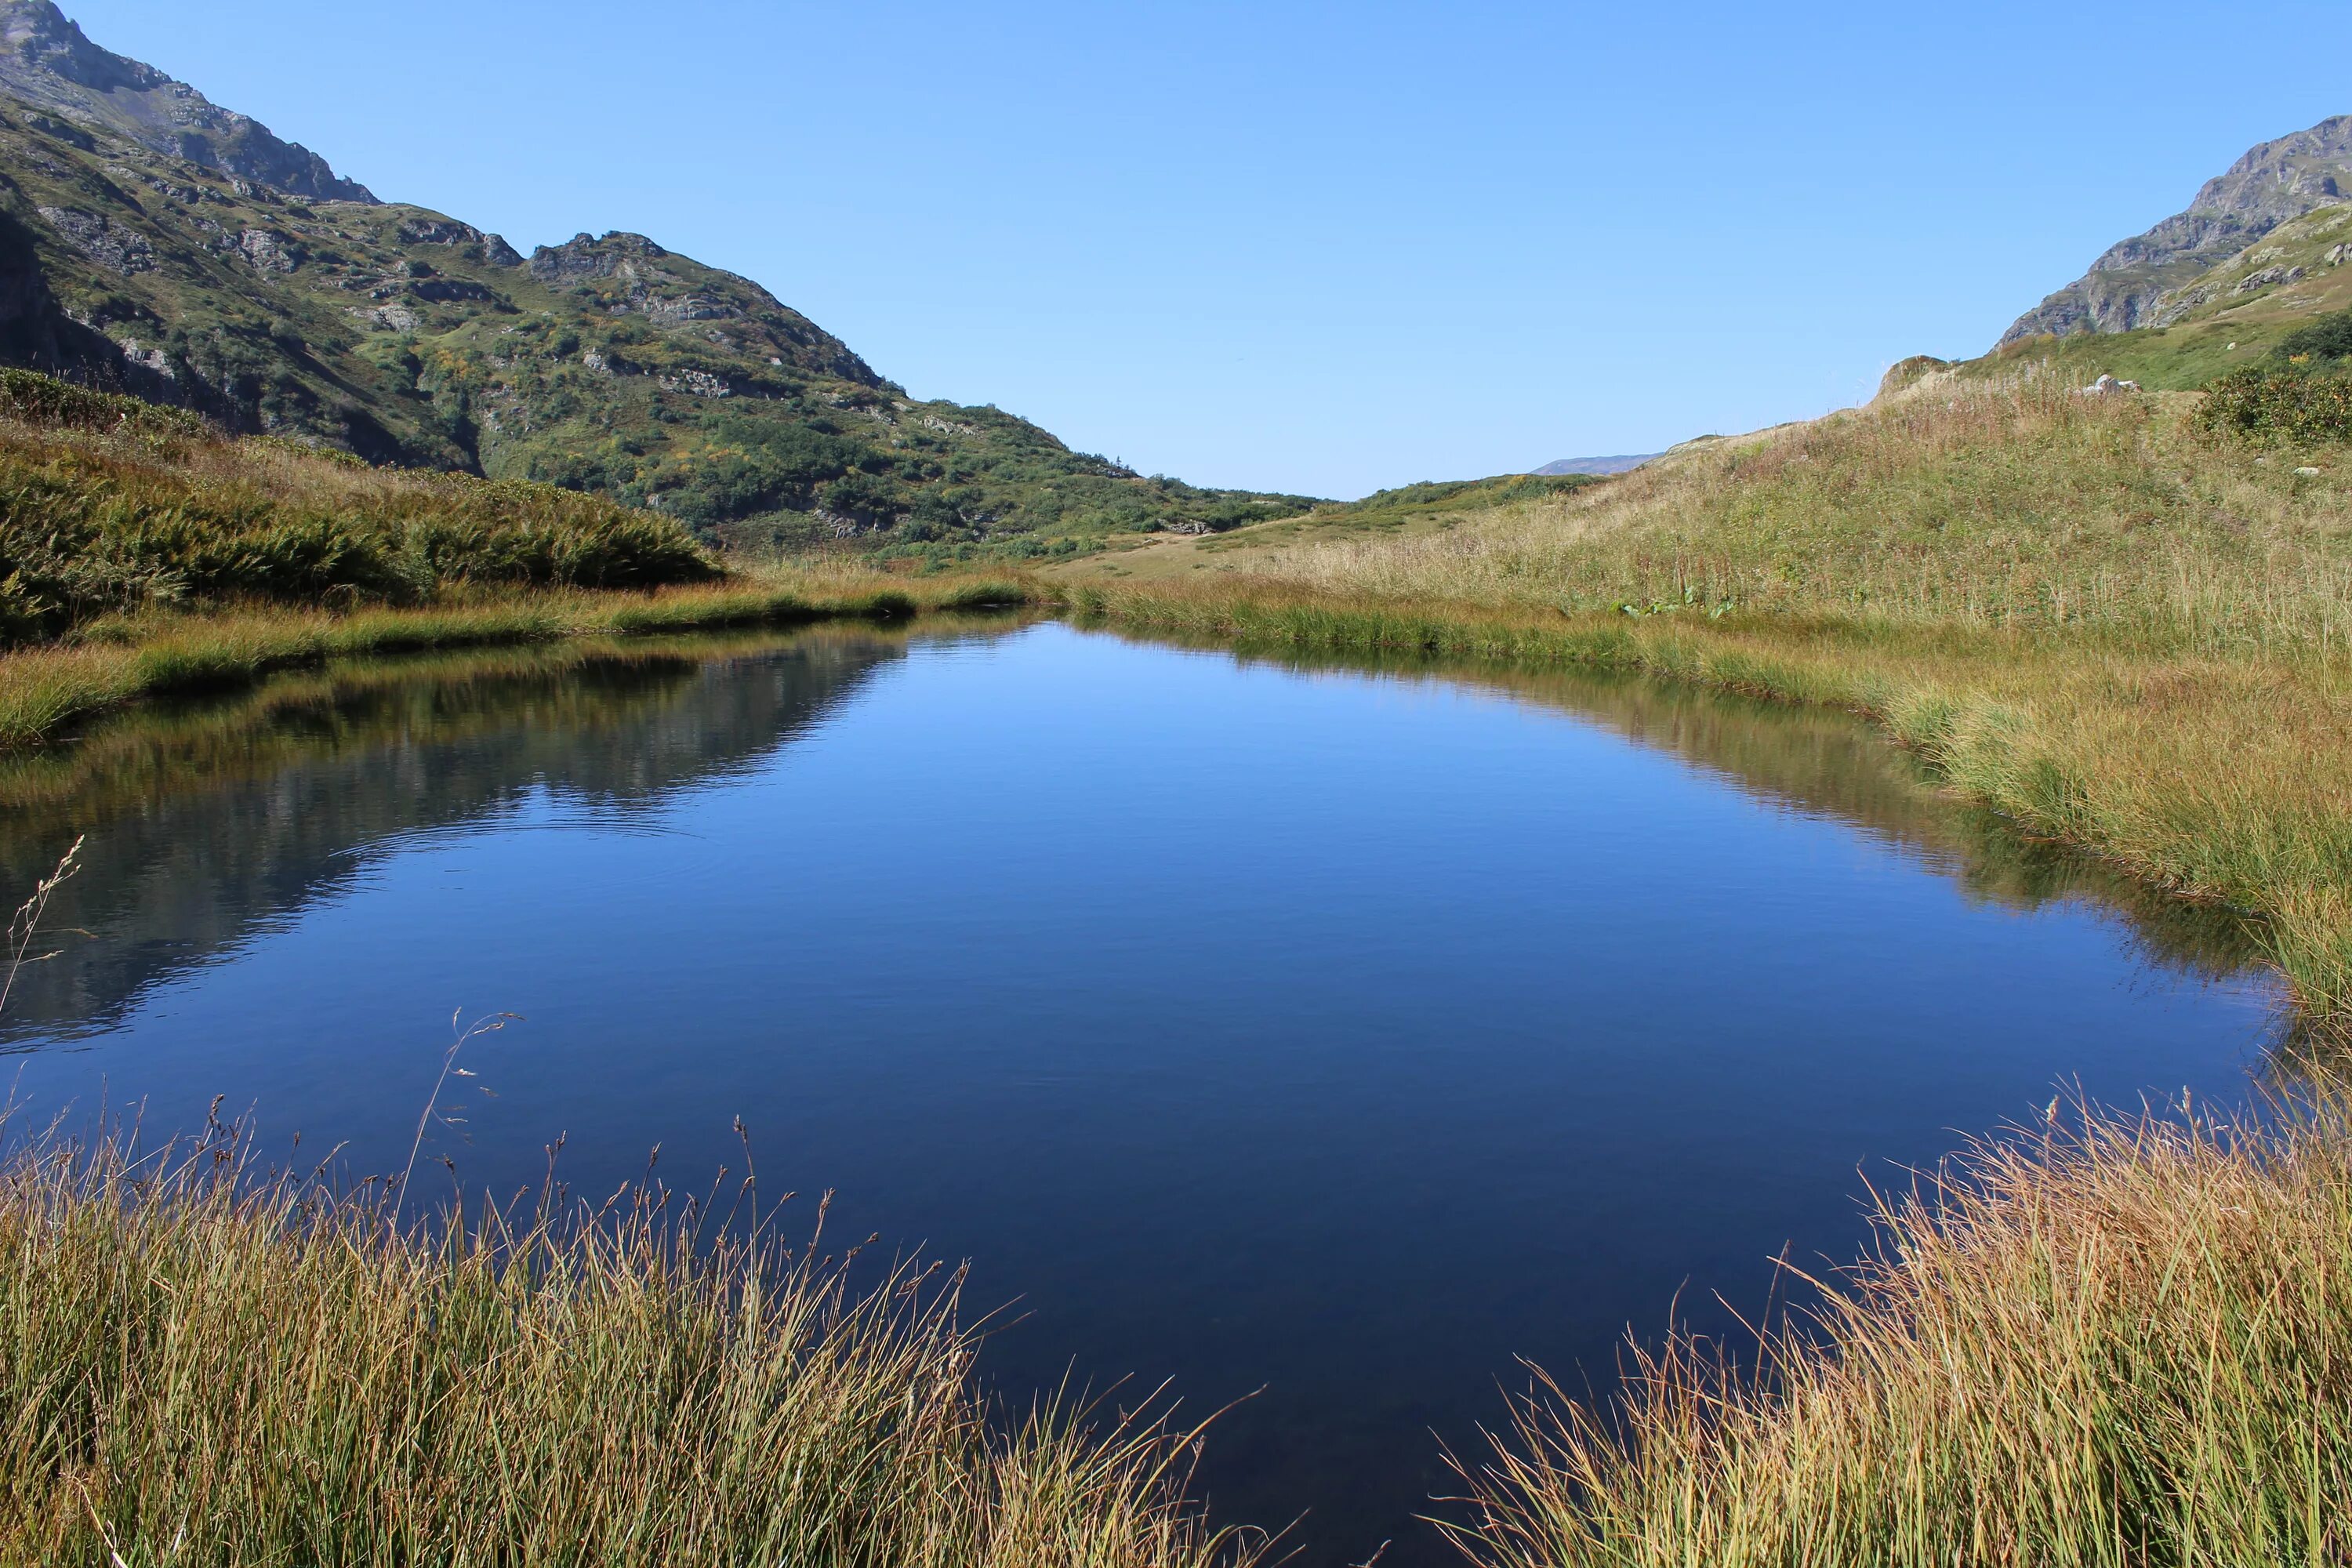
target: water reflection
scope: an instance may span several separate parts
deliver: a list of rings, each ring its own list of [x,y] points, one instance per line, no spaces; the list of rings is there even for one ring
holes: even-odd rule
[[[536,795],[560,804],[532,826],[656,831],[664,797],[740,772],[793,739],[853,692],[876,667],[906,657],[907,638],[884,632],[817,628],[783,642],[707,639],[652,646],[590,645],[353,662],[281,679],[238,698],[139,710],[101,724],[72,744],[0,765],[0,886],[28,889],[82,835],[81,872],[59,889],[47,916],[58,956],[22,973],[0,1035],[10,1046],[104,1033],[154,984],[226,953],[307,905],[352,887],[372,860],[408,840],[494,828]]]

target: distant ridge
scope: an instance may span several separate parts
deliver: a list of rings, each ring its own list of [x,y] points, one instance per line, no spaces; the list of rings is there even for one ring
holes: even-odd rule
[[[1583,475],[1605,476],[1627,472],[1652,460],[1660,454],[1641,454],[1580,458],[1559,459],[1531,470],[1532,474],[1539,476]]]

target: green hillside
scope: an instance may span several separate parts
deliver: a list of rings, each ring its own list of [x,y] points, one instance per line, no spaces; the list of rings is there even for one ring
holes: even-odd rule
[[[1044,429],[998,409],[914,400],[840,342],[759,286],[628,234],[584,235],[524,258],[503,240],[436,211],[376,202],[313,159],[307,179],[355,199],[314,199],[161,151],[94,116],[68,120],[78,100],[26,100],[40,59],[23,43],[0,80],[0,361],[197,410],[234,432],[277,434],[340,447],[372,461],[546,482],[662,512],[711,542],[749,548],[842,545],[887,556],[1013,559],[1079,553],[1118,533],[1211,532],[1303,510],[1304,499],[1200,489],[1072,450]],[[50,7],[13,0],[0,11],[49,28]]]

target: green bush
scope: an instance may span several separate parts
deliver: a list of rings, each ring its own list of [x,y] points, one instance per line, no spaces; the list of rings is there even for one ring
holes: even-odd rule
[[[2295,367],[2256,365],[2236,371],[2210,384],[2198,416],[2200,426],[2210,432],[2261,440],[2282,440],[2305,444],[2352,440],[2352,374],[2314,374]]]
[[[230,442],[189,416],[19,373],[0,372],[0,413],[37,427],[34,434],[0,432],[0,643],[53,636],[96,616],[165,605],[256,600],[303,605],[423,603],[455,584],[643,588],[709,578],[716,571],[679,521],[542,483],[376,473],[341,455],[320,456],[277,439]]]

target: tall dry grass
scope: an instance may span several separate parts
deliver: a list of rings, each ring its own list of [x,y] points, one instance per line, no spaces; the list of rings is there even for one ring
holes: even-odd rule
[[[1147,1418],[1048,1402],[1009,1428],[993,1425],[971,1380],[976,1337],[957,1320],[955,1281],[906,1265],[863,1274],[786,1245],[746,1190],[688,1202],[648,1184],[582,1214],[548,1191],[526,1206],[454,1208],[432,1225],[402,1222],[390,1182],[335,1191],[319,1171],[267,1173],[233,1127],[142,1152],[121,1135],[81,1143],[0,1123],[13,1148],[0,1178],[0,1564],[112,1563],[130,1568],[639,1563],[881,1568],[1248,1568],[1264,1542],[1211,1529],[1183,1496],[1197,1435]]]
[[[1573,611],[1674,605],[1952,627],[2086,631],[2197,651],[2341,657],[2352,643],[2352,480],[2337,453],[2317,456],[2215,439],[2193,426],[2193,395],[2086,398],[2051,377],[2030,375],[2002,384],[1930,383],[1868,407],[1750,437],[1709,442],[1605,484],[1547,500],[1465,513],[1454,526],[1431,533],[1297,544],[1248,560],[1246,574],[1327,593],[1496,605],[1537,603]],[[2309,458],[2326,471],[2298,479]]]
[[[1704,1347],[1684,1342],[1636,1361],[1614,1407],[1576,1403],[1540,1381],[1487,1456],[1460,1460],[1474,1511],[1454,1530],[1469,1558],[1487,1568],[1923,1568],[2013,1563],[2088,1568],[2335,1564],[2352,1559],[2352,1127],[2328,1109],[2282,1128],[2193,1118],[2098,1118],[1979,1145],[1937,1180],[1885,1196],[1878,1253],[1830,1289],[1810,1318],[1771,1338],[1760,1373],[1731,1373]]]

